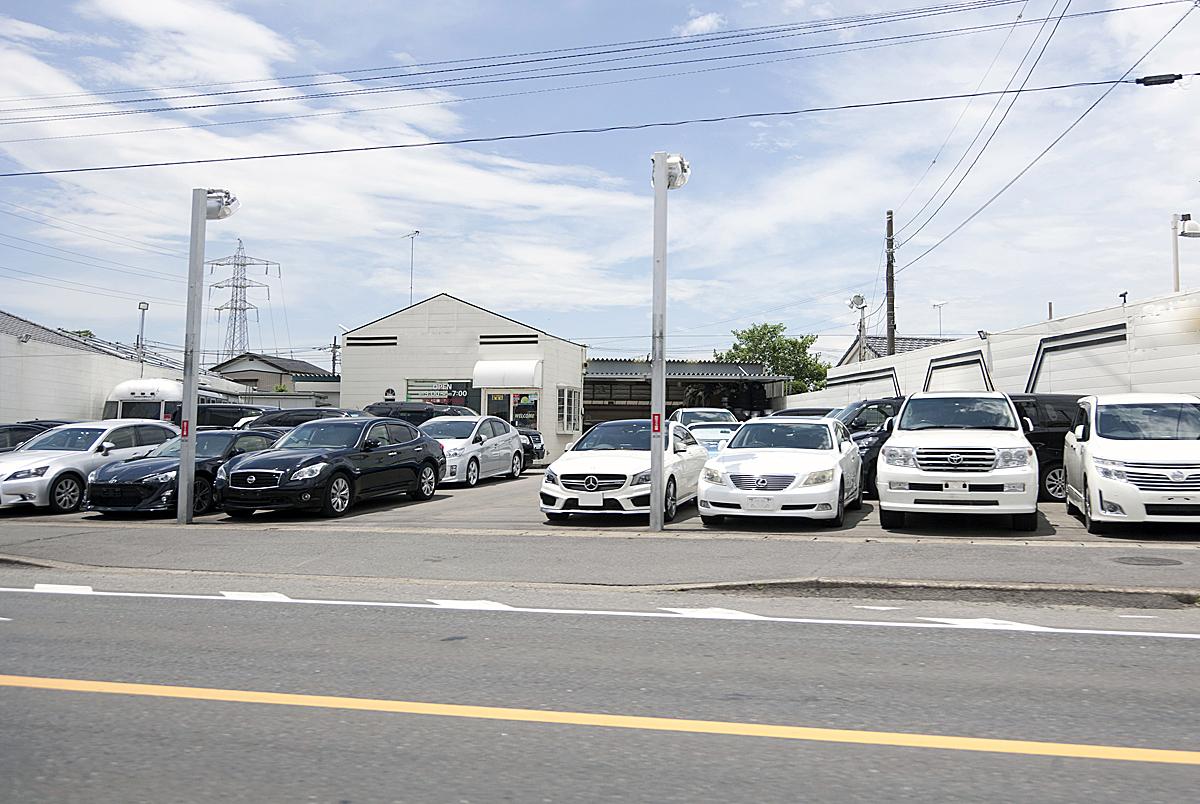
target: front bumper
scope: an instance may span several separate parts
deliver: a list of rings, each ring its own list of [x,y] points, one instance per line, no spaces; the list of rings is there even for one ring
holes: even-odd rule
[[[549,513],[624,514],[648,514],[650,510],[650,484],[634,486],[626,485],[611,491],[582,492],[564,488],[558,485],[543,482],[539,493],[540,511]]]
[[[111,483],[92,483],[87,486],[82,506],[84,510],[102,512],[163,512],[176,510],[175,484]]]
[[[728,485],[710,483],[702,478],[700,482],[698,505],[701,515],[724,516],[753,516],[834,519],[837,514],[837,504],[838,484],[831,482],[818,485],[790,488],[780,491],[743,490]]]
[[[934,513],[1026,514],[1036,512],[1039,489],[1037,464],[1017,468],[997,469],[986,472],[931,472],[913,468],[894,466],[881,462],[877,464],[876,480],[877,494],[881,507],[889,510]]]
[[[479,460],[477,456],[464,455],[456,458],[446,458],[441,474],[440,483],[442,484],[463,482],[468,465],[473,456],[477,461]],[[480,474],[482,478],[482,468]]]
[[[218,480],[215,486],[216,504],[225,510],[252,510],[319,509],[323,502],[322,492],[327,478],[323,476],[312,480],[288,482],[280,486],[251,489],[230,486],[227,480]]]
[[[1200,492],[1190,491],[1157,491],[1143,490],[1128,482],[1103,478],[1089,471],[1088,476],[1089,492],[1092,496],[1091,505],[1091,515],[1094,520],[1114,523],[1129,522],[1193,523],[1200,524]],[[1104,509],[1113,505],[1119,506],[1123,513],[1117,513]]]
[[[39,477],[16,480],[7,480],[0,483],[0,509],[28,505],[43,507],[49,506],[49,497],[50,477]]]

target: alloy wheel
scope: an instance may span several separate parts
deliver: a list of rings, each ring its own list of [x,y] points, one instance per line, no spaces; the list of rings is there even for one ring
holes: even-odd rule
[[[466,482],[468,486],[472,486],[476,485],[479,479],[479,470],[478,463],[473,460],[468,463],[466,475]]]
[[[62,511],[73,511],[78,507],[81,497],[81,486],[74,478],[67,477],[58,481],[54,488],[54,500],[56,508]]]
[[[664,511],[664,518],[667,522],[673,520],[677,512],[678,507],[675,486],[674,482],[669,482],[665,490]]]
[[[1066,499],[1066,489],[1065,470],[1061,467],[1056,467],[1047,472],[1043,482],[1044,488],[1047,494],[1055,501],[1061,501]]]
[[[350,500],[350,487],[348,482],[343,476],[336,476],[330,483],[329,497],[330,507],[339,514],[344,512],[348,509]]]
[[[202,514],[207,513],[212,503],[212,487],[208,482],[202,479],[198,479],[194,482],[193,491],[193,514]]]
[[[434,471],[431,467],[425,466],[422,470],[419,480],[420,490],[423,497],[432,497],[435,491],[436,485],[436,479]]]

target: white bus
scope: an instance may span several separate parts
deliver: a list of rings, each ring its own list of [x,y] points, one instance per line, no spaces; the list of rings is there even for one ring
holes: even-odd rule
[[[155,419],[171,421],[182,406],[182,381],[154,378],[128,380],[118,384],[109,394],[104,406],[102,419],[130,418]],[[197,402],[201,405],[229,401],[226,396],[209,390],[199,389]]]

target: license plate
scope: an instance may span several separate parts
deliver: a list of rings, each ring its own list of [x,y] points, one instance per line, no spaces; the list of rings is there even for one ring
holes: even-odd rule
[[[578,495],[578,503],[581,508],[603,508],[603,494],[598,492],[592,493],[583,492]]]
[[[965,492],[969,490],[969,484],[966,482],[947,482],[943,484],[945,490],[951,492]]]
[[[749,497],[747,500],[747,509],[752,510],[770,510],[773,506],[773,497]]]

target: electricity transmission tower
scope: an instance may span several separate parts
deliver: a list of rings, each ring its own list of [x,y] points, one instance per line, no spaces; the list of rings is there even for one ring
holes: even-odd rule
[[[248,311],[253,310],[258,314],[258,307],[247,300],[247,290],[251,288],[265,288],[269,299],[269,285],[247,278],[247,266],[264,267],[264,274],[269,275],[272,269],[281,274],[280,263],[251,257],[246,254],[240,237],[235,254],[206,262],[214,269],[218,267],[232,267],[232,273],[230,277],[212,285],[211,289],[230,289],[230,300],[215,308],[219,313],[227,313],[227,322],[225,340],[219,356],[220,360],[230,359],[248,351]]]

